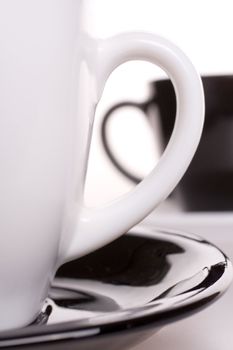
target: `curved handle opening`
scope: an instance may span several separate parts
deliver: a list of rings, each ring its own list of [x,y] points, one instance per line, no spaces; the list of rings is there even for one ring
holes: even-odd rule
[[[111,147],[108,130],[110,124],[115,112],[125,108],[130,107],[138,109],[143,113],[145,114],[145,117],[147,117],[147,112],[148,105],[151,102],[139,103],[128,101],[124,102],[122,102],[111,107],[104,115],[103,120],[101,126],[101,139],[103,147],[109,159],[114,166],[120,173],[131,181],[136,184],[140,183],[143,179],[134,174],[128,169],[123,164],[114,152],[114,151]]]

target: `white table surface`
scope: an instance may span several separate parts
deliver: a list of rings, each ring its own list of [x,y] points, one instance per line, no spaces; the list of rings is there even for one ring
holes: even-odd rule
[[[199,350],[221,350],[219,349],[229,350],[233,350],[233,284],[227,292],[218,300],[206,309],[200,312],[195,315],[174,323],[165,327],[151,338],[134,348],[136,350]],[[192,214],[184,216],[183,214],[170,215],[158,215],[154,214],[146,222],[156,226],[172,228],[176,228],[198,234],[219,246],[233,261],[233,214],[212,214],[204,215]]]

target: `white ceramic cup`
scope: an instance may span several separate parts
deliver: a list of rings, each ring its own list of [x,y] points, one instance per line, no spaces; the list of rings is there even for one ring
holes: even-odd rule
[[[87,253],[115,239],[141,220],[173,190],[188,166],[199,142],[203,123],[204,106],[202,86],[199,76],[187,57],[172,43],[153,34],[137,33],[124,34],[103,40],[96,38],[86,31],[84,1],[78,0],[0,0],[0,313],[0,331],[30,324],[38,315],[48,293],[49,287],[57,269],[64,262]],[[83,202],[84,184],[95,108],[109,74],[119,65],[126,61],[135,59],[147,60],[163,68],[172,80],[176,89],[178,108],[176,124],[171,140],[159,163],[147,178],[131,192],[115,202],[100,208],[86,208]]]

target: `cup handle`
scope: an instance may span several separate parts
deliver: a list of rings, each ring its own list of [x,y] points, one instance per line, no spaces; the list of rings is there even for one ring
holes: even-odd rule
[[[130,107],[141,110],[141,112],[142,112],[147,116],[146,112],[149,103],[148,102],[142,103],[133,102],[129,101],[124,101],[126,102],[121,102],[111,107],[104,115],[101,126],[101,139],[103,147],[109,159],[118,171],[131,181],[136,184],[143,180],[132,173],[119,161],[111,148],[109,141],[107,129],[108,129],[109,122],[116,111],[122,109],[126,107]]]
[[[97,64],[95,68],[98,98],[100,98],[106,81],[113,70],[119,65],[131,60],[145,60],[161,67],[170,78],[176,91],[177,107],[177,112],[175,124],[171,138],[165,150],[156,166],[148,176],[130,192],[110,204],[93,209],[84,207],[78,222],[77,231],[67,251],[65,261],[88,253],[114,240],[142,220],[161,202],[166,198],[178,183],[191,161],[199,142],[204,122],[204,97],[201,79],[190,61],[180,49],[169,41],[156,35],[148,33],[131,33],[123,34],[107,39],[98,42]]]

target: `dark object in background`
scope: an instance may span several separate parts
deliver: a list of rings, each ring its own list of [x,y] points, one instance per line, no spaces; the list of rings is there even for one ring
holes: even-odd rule
[[[180,203],[182,207],[185,211],[229,211],[233,210],[233,76],[203,76],[202,80],[204,88],[206,109],[205,116],[205,121],[203,133],[198,149],[186,173],[172,194]],[[107,131],[108,124],[115,111],[121,108],[128,107],[135,107],[140,109],[149,120],[156,136],[159,130],[155,130],[155,119],[159,118],[159,122],[161,126],[162,142],[161,148],[165,148],[170,138],[174,126],[176,111],[176,100],[174,88],[170,80],[166,79],[152,82],[150,85],[151,91],[151,98],[142,103],[126,102],[115,105],[108,111],[104,117],[102,125],[102,139],[104,147],[109,157],[118,170],[131,180],[136,183],[142,180],[135,176],[122,166],[115,156],[109,145]]]

